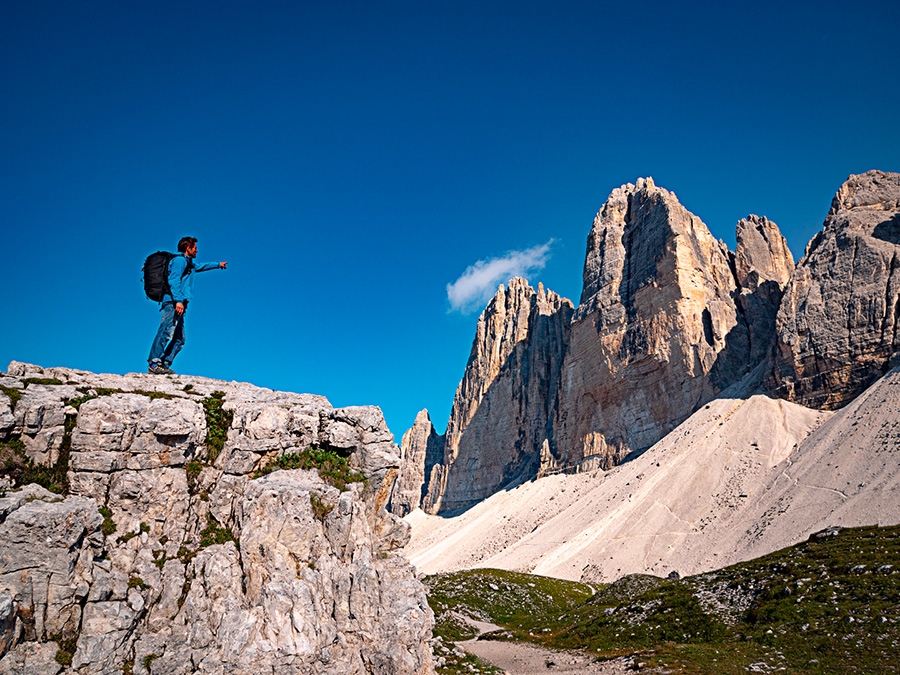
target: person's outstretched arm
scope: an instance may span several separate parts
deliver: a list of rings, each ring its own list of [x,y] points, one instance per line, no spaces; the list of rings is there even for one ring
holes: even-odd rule
[[[206,263],[194,263],[194,272],[200,272],[207,271],[215,269],[226,269],[228,264],[227,262],[208,262]]]

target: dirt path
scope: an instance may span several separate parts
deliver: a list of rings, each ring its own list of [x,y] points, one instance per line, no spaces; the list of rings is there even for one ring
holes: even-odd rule
[[[553,651],[526,644],[501,641],[480,641],[477,637],[471,640],[457,643],[460,648],[503,670],[509,675],[546,675],[550,674],[567,675],[623,675],[630,672],[629,667],[632,663],[630,657],[599,663],[589,656],[580,652]],[[479,631],[479,636],[491,631],[502,630],[502,627],[460,615],[465,620]]]
[[[476,639],[458,643],[460,648],[505,671],[509,675],[624,675],[634,671],[629,669],[632,660],[624,658],[600,663],[593,661],[591,657],[579,652],[562,652],[552,651],[520,643],[493,641],[480,641]]]

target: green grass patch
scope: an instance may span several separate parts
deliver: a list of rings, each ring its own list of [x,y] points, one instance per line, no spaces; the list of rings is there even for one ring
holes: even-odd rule
[[[49,637],[51,641],[56,642],[58,649],[55,655],[56,662],[66,667],[71,665],[76,649],[77,639],[63,639],[60,633]]]
[[[182,562],[186,567],[197,554],[197,550],[190,549],[182,545],[177,552],[177,556]]]
[[[18,388],[2,386],[0,386],[0,390],[2,390],[6,395],[9,399],[11,409],[14,411],[22,395],[22,390]]]
[[[233,533],[229,528],[219,525],[217,521],[211,515],[207,515],[207,526],[200,534],[200,549],[215,544],[223,544],[231,540],[239,549],[239,541],[235,538]]]
[[[104,506],[98,508],[99,514],[103,517],[103,521],[101,525],[101,531],[104,536],[108,537],[116,531],[116,525],[112,518],[112,512],[108,507]],[[127,541],[127,539],[123,537],[122,541]]]
[[[475,631],[459,618],[460,613],[479,620],[492,622],[505,627],[530,625],[533,616],[556,615],[564,614],[581,605],[592,596],[590,586],[552,578],[493,569],[479,569],[426,577],[425,581],[430,605],[437,619],[435,634],[446,640],[457,641],[474,637]]]
[[[233,420],[233,412],[224,410],[223,407],[225,392],[215,391],[202,400],[207,426],[207,434],[206,443],[208,451],[207,460],[210,464],[214,463],[221,452],[227,439],[227,434]]]
[[[132,393],[145,396],[151,399],[164,399],[169,400],[183,398],[185,398],[180,396],[165,392],[141,390],[135,390],[125,393]]]
[[[135,588],[142,590],[147,590],[151,587],[144,582],[141,578],[136,576],[129,577],[128,585],[128,589]]]
[[[34,384],[41,385],[61,385],[65,383],[56,378],[48,378],[30,377],[21,380],[24,385]]]
[[[749,562],[679,580],[637,575],[627,576],[584,599],[584,585],[571,584],[573,595],[550,591],[542,577],[506,576],[505,587],[493,569],[426,577],[429,601],[437,617],[436,633],[451,641],[469,637],[450,610],[501,625],[505,630],[492,638],[526,641],[553,648],[580,649],[602,658],[633,654],[648,667],[676,673],[742,674],[749,672],[829,673],[833,672],[900,673],[900,526],[845,529],[834,536],[821,536]]]
[[[287,453],[276,458],[266,466],[256,471],[252,477],[258,478],[281,469],[288,470],[295,469],[316,470],[321,478],[327,483],[343,491],[352,483],[365,482],[365,477],[360,473],[352,471],[349,463],[349,459],[340,455],[335,451],[310,446],[299,453]]]

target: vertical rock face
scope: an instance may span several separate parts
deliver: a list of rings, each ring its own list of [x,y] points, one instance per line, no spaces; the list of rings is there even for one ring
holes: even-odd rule
[[[46,470],[64,475],[70,494],[64,498],[34,485],[0,494],[0,673],[29,672],[118,675],[123,672],[246,674],[258,673],[415,675],[434,672],[428,643],[433,620],[421,584],[399,550],[409,538],[409,526],[383,508],[401,462],[379,409],[370,407],[332,408],[324,397],[270,391],[248,385],[181,376],[104,375],[12,363],[0,394],[15,419],[5,449],[17,454],[19,465],[55,463]],[[300,452],[311,445],[344,456],[355,474],[344,484],[309,469],[262,471],[278,458]],[[57,645],[69,658],[57,660]]]
[[[793,269],[793,259],[775,223],[752,215],[738,223],[736,253],[714,239],[703,222],[680,204],[674,194],[658,187],[648,177],[614,190],[595,218],[588,240],[579,308],[540,287],[536,293],[522,279],[513,279],[508,290],[502,287],[481,316],[465,375],[459,386],[448,425],[442,461],[432,469],[422,507],[431,512],[459,510],[483,499],[503,485],[553,472],[615,466],[632,452],[647,449],[719,392],[734,383],[767,358],[772,348],[775,317],[783,289]]]
[[[674,194],[655,186],[650,178],[614,190],[594,221],[588,240],[582,299],[573,319],[555,421],[559,459],[565,465],[612,466],[632,452],[649,447],[717,393],[740,378],[765,355],[760,336],[758,349],[752,349],[754,334],[744,314],[746,308],[762,312],[765,304],[749,302],[769,280],[781,284],[793,262],[780,234],[771,222],[753,217],[739,225],[739,250],[733,257],[722,242],[715,240],[701,220],[680,205]],[[744,304],[740,299],[744,291],[748,297]]]
[[[736,297],[737,306],[747,330],[749,363],[755,365],[768,357],[773,346],[775,319],[784,289],[794,268],[793,258],[787,246],[786,241],[775,224],[764,217],[751,216],[738,222],[736,230],[737,245],[734,260],[736,278],[740,291]]]
[[[573,309],[571,302],[539,285],[536,292],[524,279],[515,278],[510,281],[508,290],[501,286],[480,317],[465,373],[456,393],[447,429],[442,460],[431,471],[423,508],[430,512],[459,510],[476,503],[506,485],[534,477],[539,467],[540,448],[552,433],[550,420],[565,348],[567,329]]]
[[[443,456],[444,436],[437,434],[426,409],[418,413],[413,426],[403,435],[400,448],[401,465],[399,474],[394,484],[389,507],[392,513],[401,517],[420,507],[427,485],[426,477],[430,475],[434,466],[440,462]]]
[[[836,408],[848,402],[895,363],[892,359],[900,349],[898,326],[900,319],[900,174],[871,171],[849,178],[837,192],[821,232],[812,239],[787,288],[777,316],[775,365],[769,384],[774,394],[811,407]]]

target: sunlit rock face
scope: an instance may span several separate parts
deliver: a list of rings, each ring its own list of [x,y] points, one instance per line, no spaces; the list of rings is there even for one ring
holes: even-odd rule
[[[704,223],[680,204],[673,193],[656,186],[650,178],[614,190],[596,217],[588,239],[581,300],[572,322],[554,422],[558,462],[564,466],[609,467],[653,444],[707,401],[740,378],[765,358],[771,339],[764,326],[772,324],[781,289],[794,263],[774,222],[752,216],[738,224],[738,252],[731,254],[723,242],[715,240]]]
[[[430,471],[423,508],[429,512],[452,511],[468,507],[507,485],[533,478],[539,470],[541,451],[552,434],[549,424],[555,403],[553,396],[557,388],[572,308],[571,302],[539,285],[536,291],[524,279],[514,278],[506,289],[502,285],[480,317],[465,373],[456,393],[446,433],[442,460]]]
[[[413,426],[403,435],[400,448],[401,463],[399,473],[392,490],[389,508],[395,515],[402,517],[421,506],[425,490],[427,486],[426,477],[430,475],[432,468],[443,459],[444,436],[437,434],[426,409],[418,413]]]
[[[714,239],[702,221],[684,208],[672,192],[659,188],[648,178],[615,189],[595,218],[588,240],[580,305],[575,311],[570,302],[539,286],[536,292],[522,279],[512,279],[508,290],[502,286],[480,317],[467,368],[455,398],[445,438],[443,457],[424,477],[427,485],[421,505],[428,512],[450,512],[470,506],[503,487],[554,472],[612,467],[631,454],[648,448],[701,406],[768,358],[772,345],[775,317],[783,288],[793,270],[793,259],[775,223],[753,215],[737,223],[737,252]]]
[[[434,672],[429,644],[433,619],[421,584],[401,552],[409,537],[409,527],[384,507],[401,462],[378,407],[333,408],[324,397],[272,391],[245,384],[185,376],[101,375],[62,368],[43,369],[14,361],[0,381],[0,417],[11,461],[60,467],[69,495],[56,495],[36,485],[21,487],[13,471],[0,500],[0,673],[61,672],[56,649],[64,647],[72,662],[66,673],[117,675],[123,672],[253,674],[261,673],[415,675]],[[356,481],[346,485],[324,480],[316,468],[260,472],[278,457],[300,453],[311,445],[347,457]],[[222,407],[220,416],[209,416],[210,404]],[[209,444],[216,430],[225,443]]]
[[[832,409],[846,404],[896,363],[900,342],[898,323],[900,319],[900,173],[870,171],[849,178],[839,189],[833,200],[822,231],[811,240],[786,289],[777,317],[774,371],[768,385],[776,395],[813,407]]]

